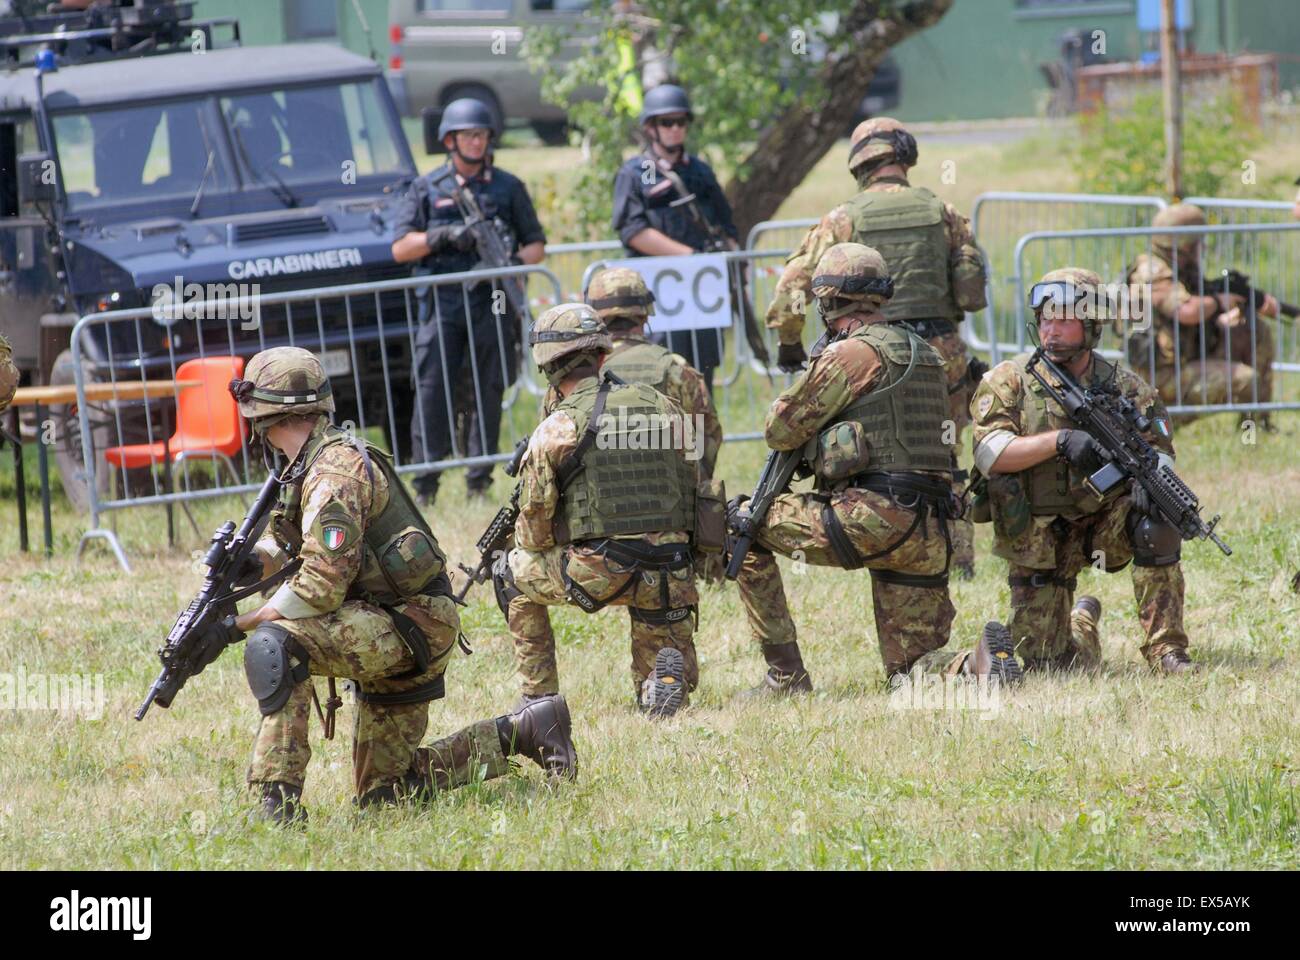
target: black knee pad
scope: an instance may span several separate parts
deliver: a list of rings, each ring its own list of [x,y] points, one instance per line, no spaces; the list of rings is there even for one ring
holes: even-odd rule
[[[306,680],[308,676],[308,656],[287,629],[274,622],[260,624],[246,640],[244,652],[244,665],[249,686],[257,700],[261,714],[265,716],[273,714],[284,708],[295,685]],[[298,667],[291,666],[290,655],[299,659]]]
[[[508,554],[502,553],[501,557],[492,566],[492,579],[495,597],[502,614],[508,619],[508,610],[510,602],[516,597],[523,596],[523,592],[517,587],[508,559]]]
[[[1156,567],[1173,565],[1179,562],[1182,538],[1179,530],[1168,522],[1130,511],[1126,519],[1126,532],[1132,549],[1134,566],[1145,567]]]

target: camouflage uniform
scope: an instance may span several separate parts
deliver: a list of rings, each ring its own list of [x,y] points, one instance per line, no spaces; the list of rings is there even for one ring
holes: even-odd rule
[[[820,566],[846,566],[829,525],[837,522],[858,557],[871,572],[877,639],[887,675],[906,671],[921,655],[946,645],[954,613],[946,583],[951,544],[951,474],[941,467],[950,457],[940,440],[947,400],[943,387],[942,357],[902,325],[885,322],[877,312],[885,297],[867,294],[849,302],[854,312],[878,318],[833,341],[813,359],[808,370],[778,397],[767,415],[765,440],[772,449],[782,451],[802,448],[872,393],[901,385],[896,370],[908,366],[905,355],[895,367],[893,350],[916,348],[917,369],[930,369],[929,392],[910,399],[917,423],[907,424],[892,419],[884,429],[902,432],[910,428],[932,437],[934,449],[928,469],[893,472],[874,460],[842,482],[818,482],[817,492],[777,494],[742,566],[738,583],[752,633],[769,664],[768,685],[773,689],[787,687],[802,671],[794,627],[774,552]],[[834,246],[817,265],[816,275],[884,275],[885,266],[878,253],[857,243]],[[942,498],[889,492],[888,485],[902,478],[925,480]]]
[[[994,554],[1009,561],[1012,613],[1009,628],[1018,653],[1030,667],[1099,665],[1101,652],[1096,620],[1089,609],[1073,608],[1077,573],[1089,566],[1116,573],[1133,561],[1135,552],[1129,533],[1131,498],[1127,493],[1100,501],[1082,486],[1083,476],[1072,466],[1052,460],[1023,472],[989,475],[988,498],[995,533]],[[1028,354],[998,364],[978,385],[972,407],[976,463],[985,474],[1012,438],[1076,427],[1026,370]],[[1186,651],[1188,641],[1183,625],[1184,580],[1177,560],[1163,565],[1133,565],[1131,572],[1139,618],[1147,638],[1141,653],[1155,666],[1166,653]],[[1111,380],[1155,425],[1147,438],[1160,452],[1174,456],[1164,405],[1151,387],[1131,372],[1093,353],[1091,367],[1079,381],[1084,385]],[[1048,273],[1044,280],[1065,280],[1079,284],[1100,284],[1096,274],[1075,267]],[[1042,508],[1039,494],[1045,491],[1062,502],[1054,513]]]
[[[484,720],[421,748],[428,723],[429,701],[442,697],[442,678],[461,629],[439,546],[380,451],[331,426],[323,414],[333,409],[324,375],[314,357],[296,348],[275,348],[252,358],[240,407],[260,432],[289,415],[315,413],[318,421],[292,466],[298,477],[283,488],[277,512],[255,548],[266,570],[279,570],[292,558],[302,562],[267,601],[283,617],[259,625],[247,638],[244,661],[256,696],[259,692],[257,658],[267,643],[283,642],[290,656],[292,685],[280,705],[261,699],[262,717],[246,779],[254,789],[285,785],[300,794],[311,755],[307,720],[316,691],[308,675],[349,678],[358,686],[353,741],[354,790],[361,802],[415,783],[445,788],[508,772],[500,722]],[[269,383],[292,396],[281,404],[308,397],[310,402],[285,407],[286,414],[266,413],[268,402],[254,390]],[[418,636],[408,641],[414,629],[427,645],[427,667],[417,667]],[[374,526],[390,537],[378,545],[372,535]]]
[[[581,379],[565,397],[556,389],[568,372],[552,376],[553,366],[569,355],[595,358],[608,351],[611,340],[593,311],[583,304],[564,304],[548,310],[538,322],[533,336],[582,322],[591,324],[585,339],[564,344],[565,353],[556,359],[534,338],[534,354],[552,382],[551,411],[532,434],[520,468],[519,514],[515,529],[515,545],[496,584],[515,647],[518,670],[525,698],[557,692],[559,686],[554,636],[546,606],[572,603],[591,612],[605,605],[629,607],[633,680],[638,697],[662,649],[680,650],[687,690],[698,684],[698,668],[692,635],[698,599],[690,556],[692,539],[688,523],[674,529],[608,534],[586,539],[569,536],[565,523],[566,499],[580,494],[577,483],[561,489],[560,469],[579,447],[581,411],[590,409],[594,398],[605,386],[595,377]],[[648,548],[678,557],[672,569],[642,567],[613,555],[623,548]],[[681,417],[681,408],[647,385],[633,385],[622,389],[662,413]],[[582,456],[584,473],[597,456],[589,447]],[[667,453],[684,461],[684,450]],[[687,468],[693,479],[698,473],[692,464]],[[615,417],[615,405],[605,408]]]
[[[0,414],[8,409],[16,391],[19,380],[19,372],[12,361],[12,353],[10,343],[0,334]]]
[[[1273,332],[1267,319],[1257,315],[1253,343],[1246,310],[1238,307],[1220,316],[1217,309],[1206,312],[1197,325],[1178,324],[1175,316],[1180,307],[1196,297],[1216,294],[1212,281],[1202,285],[1196,265],[1198,238],[1193,235],[1154,236],[1151,251],[1138,256],[1128,272],[1127,283],[1150,286],[1149,324],[1151,329],[1136,329],[1128,336],[1128,361],[1139,375],[1153,382],[1165,404],[1194,405],[1262,402],[1272,399],[1272,365],[1276,352]],[[1179,204],[1161,211],[1154,220],[1154,226],[1185,226],[1205,224],[1205,216],[1195,205]]]
[[[850,168],[862,188],[857,197],[831,210],[805,236],[798,249],[788,259],[766,316],[767,327],[776,329],[781,343],[799,343],[805,321],[805,306],[810,301],[812,273],[816,264],[832,245],[850,240],[876,246],[875,238],[855,227],[855,217],[866,199],[874,195],[930,195],[911,186],[905,176],[879,176],[870,169],[899,161],[890,143],[867,139],[879,133],[903,129],[891,118],[878,118],[860,123],[851,140]],[[940,315],[906,317],[945,359],[953,434],[954,470],[960,434],[970,421],[969,404],[974,386],[969,374],[969,351],[956,328],[965,310],[974,311],[985,307],[986,274],[982,256],[974,242],[967,218],[946,201],[939,206],[944,245],[947,252],[947,304]],[[954,525],[954,564],[964,571],[973,567],[973,526],[965,517]],[[905,289],[904,265],[888,252],[882,251],[900,290]],[[897,319],[889,304],[884,310],[887,319]]]

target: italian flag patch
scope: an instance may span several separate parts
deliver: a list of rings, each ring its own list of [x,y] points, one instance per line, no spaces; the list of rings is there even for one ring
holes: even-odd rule
[[[1157,431],[1164,437],[1169,437],[1171,434],[1168,423],[1164,418],[1158,418],[1154,420],[1154,425]]]
[[[324,525],[322,528],[322,542],[325,547],[332,551],[336,551],[342,547],[346,539],[346,531],[342,526],[332,525]]]

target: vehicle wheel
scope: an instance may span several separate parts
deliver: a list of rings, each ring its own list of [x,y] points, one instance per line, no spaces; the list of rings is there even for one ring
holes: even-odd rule
[[[563,121],[536,121],[531,124],[533,130],[546,146],[566,146],[569,142],[569,125]]]
[[[89,497],[84,450],[77,404],[52,406],[48,412],[54,428],[54,453],[64,493],[77,512],[89,511]],[[115,418],[110,406],[90,410],[91,441],[95,456],[94,466],[97,492],[100,498],[106,497],[110,491],[111,469],[104,459],[102,451],[117,442]],[[122,429],[125,436],[121,443],[145,442],[147,438],[141,420],[141,407],[134,409],[123,404]],[[75,385],[75,371],[71,350],[66,348],[56,357],[50,376],[50,385]],[[150,469],[128,471],[128,481],[132,490],[152,490]],[[82,367],[88,381],[94,379],[95,364],[83,358]],[[38,432],[45,428],[38,423]]]
[[[494,126],[498,134],[497,140],[504,131],[504,120],[498,99],[491,89],[481,84],[465,84],[452,87],[444,93],[441,104],[444,108],[454,100],[461,98],[471,98],[484,103],[488,108],[494,119]]]

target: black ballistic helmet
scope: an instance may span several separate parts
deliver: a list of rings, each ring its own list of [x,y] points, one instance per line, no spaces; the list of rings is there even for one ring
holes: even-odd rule
[[[438,137],[440,142],[451,132],[480,128],[489,130],[495,140],[499,133],[494,115],[490,108],[481,101],[470,98],[460,98],[449,103],[443,111],[439,122]]]
[[[642,125],[655,117],[682,113],[686,114],[687,118],[693,120],[693,113],[685,90],[679,86],[671,84],[662,84],[654,87],[644,94],[642,110],[638,121]]]

